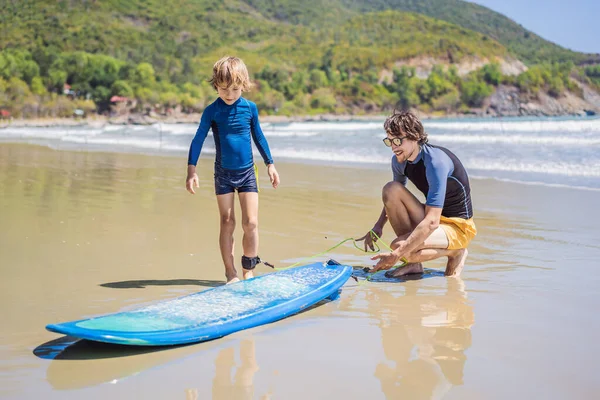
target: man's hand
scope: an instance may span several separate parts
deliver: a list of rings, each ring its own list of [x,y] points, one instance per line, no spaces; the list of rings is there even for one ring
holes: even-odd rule
[[[188,176],[186,180],[186,190],[192,194],[195,194],[194,187],[199,188],[199,180],[198,176],[194,171],[194,173],[190,175],[188,173]]]
[[[274,164],[269,164],[267,167],[267,171],[271,182],[273,187],[273,188],[277,188],[280,182],[280,180],[279,175],[276,169]]]
[[[371,258],[371,260],[379,260],[377,264],[369,272],[373,273],[382,270],[387,270],[391,268],[396,265],[401,258],[399,254],[395,252],[381,253]]]
[[[360,238],[355,241],[357,242],[365,240],[364,241],[364,250],[366,253],[369,247],[371,251],[375,251],[374,244],[382,234],[382,228],[378,226],[374,226],[367,234]]]

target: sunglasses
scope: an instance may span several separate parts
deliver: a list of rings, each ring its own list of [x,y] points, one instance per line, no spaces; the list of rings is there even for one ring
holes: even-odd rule
[[[407,138],[405,137],[407,136],[403,137],[395,137],[391,139],[386,137],[386,138],[383,139],[384,144],[388,147],[391,147],[392,145],[401,146],[403,142],[403,139]]]

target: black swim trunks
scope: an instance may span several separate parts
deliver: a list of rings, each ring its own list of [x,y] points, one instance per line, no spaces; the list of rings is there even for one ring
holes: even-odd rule
[[[249,192],[259,192],[256,174],[256,166],[254,165],[248,168],[240,170],[233,170],[225,169],[216,164],[215,163],[214,178],[216,195],[220,195],[235,192],[236,189],[238,193]]]

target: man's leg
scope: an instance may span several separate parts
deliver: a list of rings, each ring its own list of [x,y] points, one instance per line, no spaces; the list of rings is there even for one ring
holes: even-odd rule
[[[468,255],[468,249],[458,249],[454,250],[431,248],[425,248],[415,252],[408,257],[408,261],[411,263],[419,263],[436,259],[442,257],[448,257],[448,261],[446,267],[445,276],[451,276],[458,277],[461,273]],[[393,272],[397,272],[392,275],[396,277],[404,275],[407,273],[401,273],[404,268],[400,268]]]
[[[224,263],[227,283],[232,283],[239,280],[237,277],[237,272],[234,265],[234,233],[235,227],[234,204],[234,193],[226,193],[228,194],[216,195],[220,217],[220,228],[219,243],[222,259]]]
[[[424,205],[403,185],[397,182],[390,182],[383,187],[383,201],[389,221],[398,237],[391,245],[392,249],[396,248],[398,242],[406,239],[418,224],[423,220],[425,213]],[[422,262],[428,261],[446,256],[448,260],[445,276],[458,276],[461,272],[468,253],[466,249],[448,250],[448,239],[443,228],[438,227],[426,240],[419,249],[407,257],[408,265],[393,271],[392,276],[396,277],[413,273],[423,273]]]
[[[408,262],[406,266],[393,271],[390,276],[397,277],[412,273],[423,273],[422,263],[442,257],[448,257],[445,273],[446,276],[459,276],[464,266],[468,253],[467,249],[461,249],[451,250],[447,249],[448,245],[448,241],[444,228],[438,227],[426,240],[420,248],[406,257]],[[392,242],[391,246],[394,250],[398,246],[398,242],[407,238],[408,234],[399,238]],[[413,266],[421,265],[421,270]]]
[[[382,193],[382,198],[388,219],[397,237],[391,244],[392,250],[398,246],[398,242],[406,239],[419,223],[424,219],[425,213],[424,205],[403,185],[397,182],[389,182],[384,187]],[[423,273],[423,267],[420,261],[413,261],[411,259],[407,265],[394,271],[396,276],[415,273]]]
[[[259,240],[258,229],[258,193],[254,192],[241,192],[239,196],[241,207],[242,215],[243,241],[242,239],[243,251],[243,255],[249,258],[257,257]],[[245,280],[253,277],[253,270],[249,270],[243,269],[243,274]]]
[[[389,182],[384,187],[382,191],[382,198],[390,224],[398,237],[412,232],[420,222],[424,219],[425,213],[425,206],[403,185],[397,182]]]

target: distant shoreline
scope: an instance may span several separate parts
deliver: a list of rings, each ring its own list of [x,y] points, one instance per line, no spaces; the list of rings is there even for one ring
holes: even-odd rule
[[[96,115],[85,118],[44,118],[22,119],[0,120],[0,129],[11,127],[48,127],[71,126],[102,127],[108,125],[142,125],[165,124],[199,124],[201,113],[194,114],[183,114],[176,116],[154,118],[136,114],[114,117],[108,117]],[[288,116],[270,115],[260,117],[261,123],[321,122],[343,122],[358,121],[383,122],[388,114],[353,115],[349,114],[323,114],[319,115]],[[518,118],[519,116],[508,115],[504,116],[500,115],[458,114],[430,115],[417,110],[413,110],[422,120],[428,120],[446,118],[452,119],[481,118],[497,119],[505,117]],[[563,115],[540,115],[540,117],[586,117],[579,114],[565,114]],[[522,115],[523,118],[537,116],[535,115]]]

